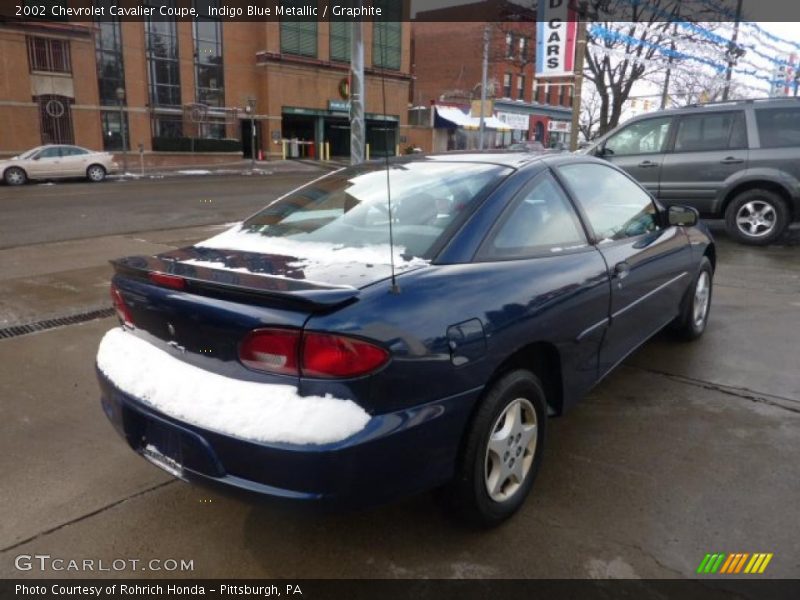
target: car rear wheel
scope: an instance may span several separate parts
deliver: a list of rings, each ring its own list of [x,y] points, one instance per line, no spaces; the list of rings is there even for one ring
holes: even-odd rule
[[[546,399],[541,383],[534,374],[526,370],[515,370],[505,375],[493,384],[477,411],[470,426],[458,465],[456,478],[449,491],[451,503],[461,516],[471,523],[483,526],[497,525],[515,513],[523,503],[532,486],[541,461],[546,425]]]
[[[4,172],[4,179],[7,185],[24,185],[27,181],[27,176],[24,170],[18,167],[11,167]]]
[[[696,276],[693,284],[689,289],[683,303],[680,316],[672,323],[672,328],[680,338],[689,341],[699,338],[704,332],[707,325],[710,312],[713,287],[713,268],[707,257],[703,257],[699,272]]]
[[[106,169],[100,165],[91,165],[87,170],[87,177],[89,181],[94,182],[100,182],[104,180],[106,175]]]
[[[725,216],[727,232],[738,241],[746,244],[757,245],[767,245],[778,239],[785,231],[789,223],[789,212],[783,199],[776,193],[761,189],[752,189],[741,193],[734,198],[726,210]]]

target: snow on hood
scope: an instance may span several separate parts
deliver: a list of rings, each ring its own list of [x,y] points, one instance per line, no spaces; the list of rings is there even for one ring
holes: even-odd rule
[[[120,328],[115,328],[106,333],[98,347],[97,367],[116,387],[166,415],[198,426],[240,438],[264,443],[324,444],[338,442],[362,430],[370,419],[366,411],[351,400],[338,399],[331,396],[300,396],[295,386],[262,383],[235,379],[214,373],[186,363],[157,348],[151,344]]]
[[[309,267],[323,269],[327,266],[349,263],[389,265],[391,253],[389,244],[368,245],[357,247],[347,247],[342,244],[306,241],[264,235],[257,233],[242,231],[240,224],[230,229],[195,245],[201,247],[295,257],[299,260],[289,265],[298,268],[304,268],[308,273]],[[418,258],[404,259],[405,248],[401,246],[394,246],[394,263],[398,271],[428,265],[428,261]]]

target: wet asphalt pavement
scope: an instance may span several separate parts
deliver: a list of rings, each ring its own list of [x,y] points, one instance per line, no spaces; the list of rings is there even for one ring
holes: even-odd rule
[[[107,319],[0,340],[0,507],[0,577],[83,576],[91,573],[16,571],[13,560],[20,554],[46,554],[60,558],[192,560],[192,573],[132,570],[94,574],[103,576],[280,577],[691,577],[706,552],[774,552],[766,577],[800,576],[800,462],[800,247],[795,230],[784,244],[762,249],[737,246],[718,231],[719,266],[709,328],[702,340],[683,345],[662,334],[651,340],[565,417],[551,420],[544,463],[532,495],[515,519],[492,531],[467,530],[444,513],[432,493],[362,512],[318,516],[247,504],[177,482],[129,451],[107,422],[99,406],[92,361],[100,338],[115,322]],[[81,183],[24,188],[33,210],[29,216],[13,190],[0,187],[0,207],[9,206],[0,224],[0,327],[107,306],[108,259],[125,254],[155,252],[189,243],[220,230],[216,225],[242,217],[298,181],[265,178],[183,179],[178,183],[123,182],[94,187],[114,189],[114,211],[75,225],[72,205],[100,209],[100,191]],[[209,208],[199,221],[192,208],[216,192],[216,214]],[[122,214],[135,215],[135,227],[118,221]]]

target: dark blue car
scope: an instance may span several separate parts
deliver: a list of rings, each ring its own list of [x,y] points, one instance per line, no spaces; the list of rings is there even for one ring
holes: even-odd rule
[[[637,347],[668,324],[686,340],[701,336],[708,320],[716,248],[693,208],[662,208],[627,174],[604,161],[584,156],[484,153],[423,156],[344,169],[314,181],[277,200],[236,227],[198,245],[155,256],[137,256],[114,261],[112,297],[122,324],[101,341],[97,362],[104,411],[128,444],[144,457],[184,480],[308,504],[366,505],[441,486],[462,515],[484,525],[500,522],[518,509],[531,488],[542,457],[548,416],[561,415]]]

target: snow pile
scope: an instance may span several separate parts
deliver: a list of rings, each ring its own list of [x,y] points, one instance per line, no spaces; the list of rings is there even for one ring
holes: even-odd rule
[[[324,444],[340,441],[362,430],[371,418],[361,407],[349,400],[336,399],[332,395],[300,397],[295,386],[259,383],[233,379],[195,367],[176,358],[119,327],[106,333],[100,344],[97,357],[97,366],[117,388],[169,416],[205,428],[244,439],[260,442],[279,442],[297,444]]]
[[[341,244],[308,241],[263,235],[256,232],[241,231],[241,224],[231,229],[195,245],[200,247],[287,256],[299,258],[297,262],[289,263],[289,266],[298,268],[315,267],[323,267],[334,264],[352,263],[389,265],[391,253],[389,244],[368,245],[357,247],[347,247]],[[418,258],[404,259],[405,248],[401,246],[394,246],[394,260],[397,271],[427,265],[428,261]]]
[[[191,169],[187,170],[180,170],[176,172],[182,175],[207,175],[211,174],[211,170],[199,169]]]
[[[267,276],[271,278],[282,279],[295,282],[300,281],[304,283],[322,285],[327,287],[331,287],[345,289],[353,289],[353,286],[347,285],[339,285],[324,281],[318,281],[312,280],[307,277],[300,279],[277,274],[269,273],[269,274],[251,270],[244,267],[229,267],[222,262],[206,261],[198,259],[189,259],[180,261],[181,264],[198,267],[235,272],[252,275],[263,276]],[[298,263],[289,263],[289,266],[298,268]]]

